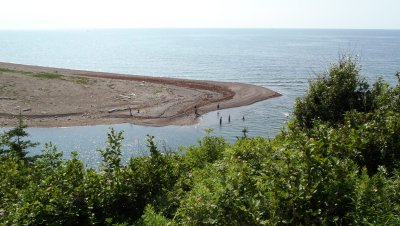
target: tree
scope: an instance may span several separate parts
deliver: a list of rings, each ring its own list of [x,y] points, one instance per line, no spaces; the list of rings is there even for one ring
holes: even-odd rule
[[[21,160],[28,161],[28,162],[33,160],[32,157],[27,157],[29,147],[30,149],[38,145],[38,143],[34,143],[29,140],[23,139],[30,135],[24,130],[27,128],[27,125],[23,123],[22,117],[20,115],[18,126],[5,132],[1,136],[1,142],[0,155],[5,156],[12,156],[17,158]]]

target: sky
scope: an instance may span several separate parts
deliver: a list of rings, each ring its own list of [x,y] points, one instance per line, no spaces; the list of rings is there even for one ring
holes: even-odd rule
[[[0,7],[0,29],[82,29],[105,28],[329,28],[358,29],[400,29],[400,0],[2,0]]]

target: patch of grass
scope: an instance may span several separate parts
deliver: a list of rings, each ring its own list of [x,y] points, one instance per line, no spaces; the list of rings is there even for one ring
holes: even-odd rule
[[[65,79],[67,78],[63,75],[57,72],[53,73],[49,72],[41,72],[37,73],[25,71],[18,70],[7,68],[0,68],[0,73],[11,73],[27,75],[32,77],[48,79],[53,79],[66,80],[71,81],[78,84],[87,85],[92,84],[96,81],[91,79],[84,77],[76,77]]]
[[[7,68],[0,68],[0,72],[3,72],[1,73],[5,72],[17,74],[29,75],[33,74],[33,72],[27,71],[23,71]]]
[[[18,73],[19,71],[7,68],[0,68],[0,72],[5,72],[14,73]]]
[[[25,71],[18,70],[7,68],[0,68],[0,72],[21,74],[26,75],[32,76],[33,77],[51,79],[64,79],[64,76],[61,74],[55,73],[41,72],[37,73]]]
[[[43,72],[39,73],[36,73],[31,76],[39,78],[54,79],[64,79],[64,76],[60,74],[54,73],[50,73]]]
[[[13,73],[24,74],[26,75],[33,74],[33,72],[22,71],[13,69],[5,68],[0,68],[0,72]]]
[[[90,79],[82,77],[75,77],[77,78],[73,78],[73,82],[77,83],[78,84],[87,85],[91,83],[92,81]]]

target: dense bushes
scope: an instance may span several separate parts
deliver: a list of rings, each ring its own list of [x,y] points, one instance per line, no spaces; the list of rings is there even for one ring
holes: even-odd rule
[[[68,161],[50,143],[36,160],[27,161],[25,153],[28,144],[17,150],[12,145],[17,142],[16,136],[26,136],[22,129],[18,134],[6,132],[1,136],[0,179],[0,225],[207,225],[211,224],[220,225],[400,225],[400,173],[399,169],[400,133],[400,85],[392,87],[379,80],[370,87],[360,78],[356,64],[350,59],[342,59],[337,65],[333,65],[327,76],[318,78],[311,86],[306,96],[296,102],[294,117],[283,131],[273,139],[241,137],[235,144],[227,144],[222,138],[213,136],[211,131],[195,146],[186,147],[178,152],[161,153],[154,144],[152,136],[147,137],[150,155],[130,159],[127,165],[121,165],[121,149],[122,134],[111,130],[108,136],[108,146],[99,152],[103,158],[103,164],[98,170],[87,169],[75,152]]]
[[[320,120],[335,123],[342,123],[345,112],[352,110],[363,112],[370,111],[373,107],[373,100],[375,92],[370,89],[368,83],[359,74],[360,69],[352,58],[346,57],[341,57],[338,63],[331,66],[327,72],[319,75],[315,81],[311,82],[307,93],[304,97],[297,99],[294,108],[294,115],[300,126],[305,127],[312,127],[313,120]]]

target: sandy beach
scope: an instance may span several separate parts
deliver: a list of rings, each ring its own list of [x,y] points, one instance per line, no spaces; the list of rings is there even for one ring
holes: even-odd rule
[[[61,127],[106,124],[129,123],[156,126],[194,124],[202,114],[220,109],[243,106],[274,97],[280,96],[280,94],[269,89],[250,84],[177,79],[168,78],[118,74],[65,69],[5,63],[0,63],[0,127],[8,127],[15,126],[18,122],[17,118],[19,114],[23,116],[27,125],[31,127]]]

